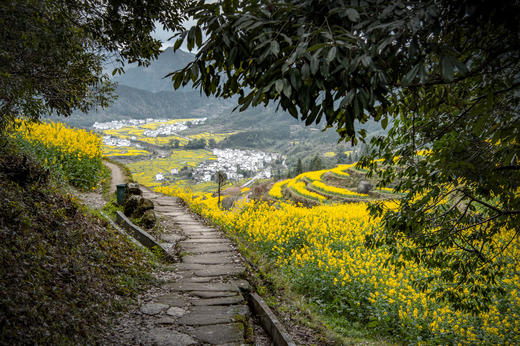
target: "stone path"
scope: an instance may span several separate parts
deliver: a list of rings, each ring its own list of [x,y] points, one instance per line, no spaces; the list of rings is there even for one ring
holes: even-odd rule
[[[143,196],[150,199],[154,202],[156,214],[172,219],[179,228],[165,232],[162,240],[166,243],[182,235],[182,238],[175,244],[182,260],[171,267],[178,276],[174,281],[162,285],[166,292],[147,305],[143,305],[141,310],[150,304],[163,304],[165,311],[164,315],[177,321],[178,331],[201,343],[218,344],[241,344],[246,342],[250,312],[240,289],[248,289],[249,285],[246,280],[241,280],[245,270],[238,253],[230,241],[215,229],[204,225],[186,210],[177,199],[155,194],[145,190]]]
[[[244,298],[243,292],[249,290],[249,284],[245,279],[245,269],[241,258],[230,240],[219,231],[202,223],[184,207],[179,199],[157,194],[143,188],[143,197],[154,201],[154,209],[163,224],[168,225],[161,239],[167,249],[179,255],[179,262],[169,265],[166,272],[161,273],[158,277],[162,282],[160,286],[140,298],[139,306],[121,319],[106,339],[106,343],[117,344],[150,345],[237,345],[253,343],[260,345],[271,345],[270,341],[261,328],[252,321],[250,311]]]
[[[125,182],[124,176],[120,167],[117,165],[107,161],[103,161],[104,165],[110,169],[111,171],[111,182],[110,191],[112,192],[116,191],[116,185],[119,184],[124,184]]]

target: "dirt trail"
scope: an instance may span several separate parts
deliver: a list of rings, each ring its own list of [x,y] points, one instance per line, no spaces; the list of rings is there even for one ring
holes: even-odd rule
[[[204,224],[182,204],[179,199],[162,195],[142,187],[143,197],[153,200],[154,210],[165,230],[159,240],[173,255],[182,254],[180,262],[168,265],[163,271],[154,273],[161,284],[138,297],[138,305],[122,316],[106,334],[104,344],[155,345],[240,345],[254,342],[255,345],[271,345],[271,341],[252,316],[242,293],[249,288],[249,283],[242,279],[246,276],[243,260],[231,241],[220,231]],[[112,171],[111,191],[115,191],[115,185],[124,182],[123,174],[117,165],[105,163]]]
[[[116,189],[116,185],[125,183],[125,178],[121,169],[118,165],[112,163],[107,161],[104,161],[105,166],[107,166],[111,171],[111,178],[110,191],[111,193],[115,191]]]

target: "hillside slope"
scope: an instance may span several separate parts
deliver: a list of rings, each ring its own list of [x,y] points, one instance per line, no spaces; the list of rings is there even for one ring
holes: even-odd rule
[[[12,144],[8,143],[0,149],[0,248],[1,277],[0,290],[0,344],[95,344],[102,328],[106,327],[112,313],[123,306],[149,279],[146,273],[151,266],[149,257],[101,220],[90,213],[75,201],[74,197],[60,193],[51,173]]]
[[[182,68],[194,59],[194,54],[180,50],[174,53],[172,48],[168,48],[159,55],[158,59],[154,61],[147,67],[141,67],[137,66],[127,67],[124,74],[114,76],[114,80],[120,84],[152,92],[167,91],[173,91],[172,81],[168,78],[162,78],[169,73]],[[191,90],[191,86],[189,85],[183,89]]]

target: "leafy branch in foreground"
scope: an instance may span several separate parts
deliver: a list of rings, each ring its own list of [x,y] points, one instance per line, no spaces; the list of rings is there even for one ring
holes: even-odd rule
[[[404,0],[387,2],[375,1],[236,1],[226,0],[210,4],[201,1],[188,12],[198,22],[192,28],[179,33],[175,48],[187,40],[188,48],[199,47],[195,60],[184,68],[170,74],[175,88],[191,83],[205,93],[227,98],[237,94],[239,110],[273,102],[307,124],[324,120],[328,127],[335,127],[342,138],[355,142],[364,139],[365,132],[354,127],[370,119],[380,120],[384,128],[394,119],[389,135],[372,139],[372,153],[361,162],[382,177],[382,185],[394,182],[400,192],[407,192],[398,209],[385,213],[383,228],[368,243],[394,247],[399,242],[409,242],[401,254],[441,270],[440,274],[449,282],[471,286],[480,297],[486,297],[486,290],[500,290],[500,276],[510,267],[501,262],[500,251],[510,243],[504,239],[517,237],[520,229],[520,149],[520,117],[518,113],[520,78],[520,22],[515,18],[520,8],[519,0],[498,5],[492,1]],[[486,300],[467,301],[465,296],[447,288],[442,294],[462,308],[477,309],[485,308]],[[421,150],[431,150],[429,155],[420,158],[415,154]],[[374,163],[374,158],[383,158],[383,170]],[[383,213],[380,205],[371,208],[375,215]],[[484,290],[472,283],[481,281],[487,283]]]
[[[188,1],[182,0],[123,1],[79,0],[18,0],[14,1],[3,1],[0,5],[0,23],[3,29],[0,34],[0,131],[14,118],[22,115],[32,120],[37,120],[52,113],[67,116],[77,109],[85,112],[96,106],[107,106],[112,99],[113,86],[101,65],[110,57],[115,57],[118,66],[113,72],[122,72],[124,62],[146,64],[160,53],[161,42],[150,35],[158,24],[177,30],[185,17],[182,10]]]

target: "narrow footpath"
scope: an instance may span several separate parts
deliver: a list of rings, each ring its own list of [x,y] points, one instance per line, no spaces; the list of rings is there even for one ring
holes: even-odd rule
[[[167,266],[165,270],[155,274],[161,284],[138,298],[139,305],[120,318],[107,334],[105,339],[107,344],[150,345],[198,345],[202,344],[223,345],[238,345],[252,343],[259,345],[271,345],[270,341],[263,330],[251,318],[251,314],[242,292],[249,289],[249,284],[245,279],[245,270],[242,259],[230,240],[216,229],[205,225],[183,205],[179,199],[158,194],[143,187],[143,197],[153,200],[155,212],[162,224],[166,226],[161,241],[170,252],[179,254],[179,262]],[[112,171],[112,186],[124,182],[119,166],[111,164],[107,165]]]

